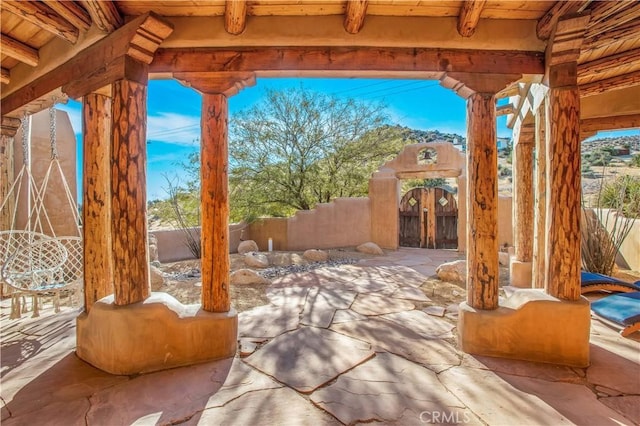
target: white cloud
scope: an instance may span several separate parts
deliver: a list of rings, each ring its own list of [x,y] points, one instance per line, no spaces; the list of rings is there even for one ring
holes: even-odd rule
[[[200,135],[200,117],[167,112],[160,112],[154,115],[149,115],[147,121],[147,139],[151,141],[156,141],[180,145],[193,145],[195,140],[199,139]]]

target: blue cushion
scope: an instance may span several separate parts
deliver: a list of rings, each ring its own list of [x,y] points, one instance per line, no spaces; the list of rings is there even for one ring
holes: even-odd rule
[[[640,322],[640,292],[632,292],[613,295],[598,300],[591,303],[591,310],[602,317],[619,324],[626,326]]]

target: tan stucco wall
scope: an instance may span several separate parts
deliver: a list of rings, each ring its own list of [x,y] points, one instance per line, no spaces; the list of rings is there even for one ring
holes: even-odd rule
[[[203,311],[199,305],[183,305],[167,293],[152,293],[145,301],[124,306],[115,306],[112,294],[95,303],[90,312],[81,314],[77,320],[77,355],[82,359],[100,369],[109,373],[119,375],[128,375],[149,372],[234,356],[237,348],[237,312],[233,309],[225,313],[214,313]]]
[[[507,245],[508,246],[513,246],[513,235],[512,212],[512,197],[504,196],[499,196],[498,203],[498,243],[500,247]]]
[[[53,164],[44,199],[44,207],[50,220],[53,231],[57,236],[78,236],[77,226],[73,219],[72,211],[63,186],[63,179],[57,167]],[[31,116],[30,139],[30,160],[31,172],[38,190],[41,186],[51,163],[50,122],[48,109]],[[76,139],[67,112],[56,110],[56,141],[60,165],[70,191],[71,197],[75,204],[77,199],[76,171]],[[19,197],[17,219],[15,229],[26,229],[29,213],[28,191],[25,178]],[[14,141],[14,176],[17,177],[23,164],[22,133],[22,127],[17,131]],[[42,230],[47,234],[51,234],[52,230],[42,214]],[[32,227],[36,218],[32,217]]]
[[[640,271],[640,219],[634,219],[631,230],[623,242],[616,260],[617,265],[622,268]],[[615,226],[616,226],[614,213],[610,211],[608,219],[607,216],[606,210],[602,210],[598,215],[602,223],[610,233]],[[620,222],[616,225],[620,228]]]
[[[369,241],[371,237],[371,226],[370,203],[368,198],[338,198],[330,203],[318,204],[314,210],[297,212],[293,217],[288,219],[287,233],[289,250],[302,250],[354,246]]]
[[[398,221],[401,181],[397,179],[392,171],[383,171],[375,172],[373,177],[369,182],[369,197],[371,210],[370,215],[371,228],[370,233],[371,241],[386,249],[397,249],[399,245],[399,228]]]
[[[273,250],[280,251],[289,250],[288,231],[288,218],[261,218],[256,221],[248,225],[244,239],[250,239],[256,242],[261,251],[268,251],[268,241],[271,237],[273,244]]]
[[[575,302],[564,301],[545,294],[542,290],[532,289],[523,289],[517,291],[495,310],[476,310],[463,302],[460,306],[458,326],[460,347],[464,351],[472,354],[510,358],[580,367],[589,366],[590,305],[588,299],[582,298]]]

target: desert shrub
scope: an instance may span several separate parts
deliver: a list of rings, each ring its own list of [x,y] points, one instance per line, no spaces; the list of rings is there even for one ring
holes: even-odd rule
[[[640,154],[637,154],[632,157],[630,164],[631,167],[640,167]]]
[[[600,208],[594,209],[583,205],[583,212],[581,226],[581,251],[583,268],[588,271],[609,275],[613,272],[615,261],[621,245],[630,232],[634,222],[633,217],[638,217],[639,210],[633,215],[634,208],[639,206],[638,202],[640,198],[640,182],[628,181],[629,176],[624,176],[609,184],[604,184],[603,180],[600,181],[600,187],[594,206]],[[638,185],[638,190],[631,188],[634,184]],[[624,214],[626,208],[628,216]]]

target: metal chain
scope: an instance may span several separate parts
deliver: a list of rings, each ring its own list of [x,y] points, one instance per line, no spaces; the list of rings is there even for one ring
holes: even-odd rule
[[[56,110],[55,106],[56,100],[54,97],[52,105],[49,109],[50,138],[51,150],[51,155],[52,159],[58,159],[58,155],[56,139]]]
[[[28,135],[28,123],[29,117],[25,109],[21,123],[22,131],[22,141],[23,161],[24,166],[29,164]]]

